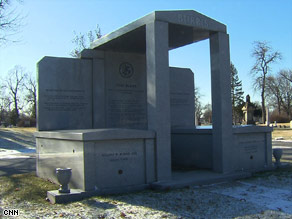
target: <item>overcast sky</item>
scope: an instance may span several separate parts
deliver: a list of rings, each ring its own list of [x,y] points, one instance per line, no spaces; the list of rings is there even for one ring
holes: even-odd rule
[[[213,0],[204,0],[200,1],[192,0],[187,1],[157,0],[138,1],[130,0],[85,0],[81,1],[65,0],[23,0],[23,3],[14,5],[25,17],[23,21],[25,25],[22,32],[15,37],[21,39],[21,43],[11,44],[0,48],[0,77],[4,78],[8,71],[16,65],[21,65],[29,72],[36,75],[36,63],[44,56],[68,57],[74,46],[72,42],[74,31],[84,33],[95,29],[96,25],[100,26],[102,35],[106,34],[139,18],[155,10],[178,10],[185,9],[197,11],[226,25],[230,38],[230,49],[231,59],[239,73],[239,77],[242,81],[245,95],[250,94],[252,101],[259,100],[259,93],[254,93],[252,86],[252,79],[249,73],[255,60],[251,55],[254,41],[268,41],[274,50],[282,52],[283,59],[272,67],[272,73],[276,73],[282,69],[292,69],[292,0]],[[185,47],[170,51],[170,65],[191,68],[195,74],[195,86],[199,87],[204,96],[203,103],[211,103],[210,72],[209,41],[205,40]]]

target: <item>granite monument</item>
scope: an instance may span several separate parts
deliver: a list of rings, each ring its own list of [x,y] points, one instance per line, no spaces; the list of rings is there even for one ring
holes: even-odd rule
[[[44,57],[38,64],[38,98],[37,117],[38,121],[36,137],[37,147],[37,175],[56,182],[55,168],[72,168],[72,177],[69,184],[73,198],[77,194],[103,194],[132,191],[152,187],[167,185],[183,185],[193,183],[198,177],[187,177],[187,181],[177,179],[174,168],[207,169],[208,173],[235,174],[242,176],[246,172],[261,170],[271,167],[272,162],[271,137],[271,127],[232,127],[230,88],[229,38],[225,25],[195,11],[189,10],[180,11],[155,11],[93,42],[90,49],[83,50],[79,58]],[[194,126],[194,74],[190,69],[170,67],[168,57],[169,50],[208,39],[210,43],[213,127],[204,129]],[[63,195],[54,192],[47,194],[52,202],[61,202]]]

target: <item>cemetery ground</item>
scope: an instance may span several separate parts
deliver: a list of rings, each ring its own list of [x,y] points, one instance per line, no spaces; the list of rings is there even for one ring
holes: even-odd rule
[[[63,217],[68,218],[292,218],[292,167],[254,174],[251,178],[235,181],[202,186],[191,186],[181,189],[162,191],[156,191],[148,190],[140,192],[120,195],[111,195],[100,197],[94,197],[73,203],[52,205],[45,200],[47,190],[56,190],[58,186],[50,182],[36,177],[34,172],[35,152],[35,143],[32,134],[36,129],[18,128],[8,129],[0,128],[0,218],[4,209],[19,209],[20,218],[44,217],[49,218]],[[273,141],[273,147],[282,147],[284,152],[282,161],[292,162],[292,129],[274,129],[273,134],[273,140],[282,136],[283,140]]]

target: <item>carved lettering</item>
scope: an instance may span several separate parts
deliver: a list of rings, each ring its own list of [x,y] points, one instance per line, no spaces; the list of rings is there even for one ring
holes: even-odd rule
[[[136,84],[120,83],[116,85],[117,89],[108,89],[109,98],[108,99],[108,119],[110,127],[116,127],[137,128],[142,128],[146,127],[147,119],[147,115],[145,99],[146,94],[144,90],[138,89]]]
[[[209,26],[209,25],[206,19],[199,17],[191,16],[193,15],[178,14],[178,22],[183,24],[196,26],[199,27],[204,28],[208,28]]]
[[[247,153],[254,153],[258,152],[258,149],[256,145],[248,145],[244,146],[244,151]]]
[[[190,95],[190,93],[182,92],[171,92],[171,97],[170,102],[171,106],[190,106],[191,103],[189,101],[191,93]]]
[[[83,90],[72,90],[52,89],[46,89],[44,94],[43,97],[44,100],[43,105],[43,109],[47,111],[64,111],[68,112],[81,111],[86,110],[87,105],[89,104],[85,99],[85,91]]]
[[[136,151],[132,151],[130,152],[119,152],[103,153],[102,152],[101,157],[105,159],[108,159],[108,161],[113,162],[122,161],[126,161],[136,158],[138,156],[138,152]]]

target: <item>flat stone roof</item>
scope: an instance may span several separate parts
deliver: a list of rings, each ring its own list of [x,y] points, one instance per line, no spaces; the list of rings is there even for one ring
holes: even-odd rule
[[[160,21],[169,23],[169,50],[173,49],[203,40],[208,39],[211,33],[218,32],[222,32],[226,33],[226,26],[219,22],[197,12],[192,10],[177,10],[175,11],[155,11],[106,35],[95,41],[91,45],[91,49],[99,49],[126,52],[130,52],[145,53],[146,49],[146,24],[156,21]]]

